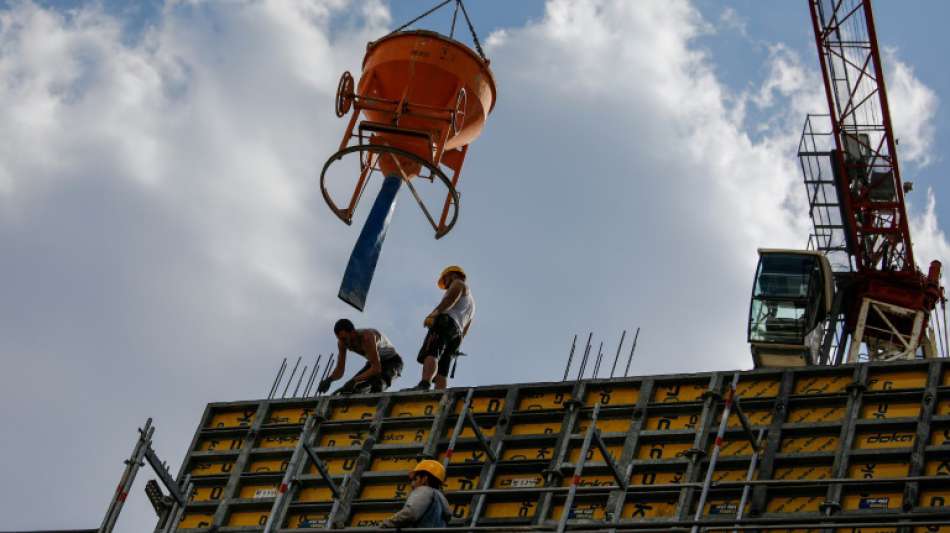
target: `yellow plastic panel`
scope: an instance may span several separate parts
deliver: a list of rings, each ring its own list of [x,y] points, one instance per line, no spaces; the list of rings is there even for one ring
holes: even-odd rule
[[[678,484],[682,482],[684,472],[652,471],[637,472],[635,469],[631,477],[631,483],[637,485],[657,485]]]
[[[504,448],[501,455],[501,460],[506,461],[527,461],[542,460],[547,461],[551,460],[554,452],[553,445],[543,446],[539,445],[532,447],[520,447]],[[453,463],[455,458],[453,455]]]
[[[235,527],[242,526],[264,526],[269,515],[269,511],[237,511],[231,513],[228,518],[226,525]]]
[[[368,435],[368,429],[364,428],[362,429],[353,429],[330,431],[322,433],[320,437],[319,447],[344,447],[361,446]]]
[[[751,443],[746,439],[738,435],[733,435],[730,440],[725,440],[720,447],[720,456],[726,457],[743,456],[751,456],[754,450]],[[709,448],[710,454],[712,450],[712,442]]]
[[[229,410],[214,413],[206,426],[208,428],[230,428],[249,427],[253,422],[258,407],[254,406],[239,410]]]
[[[324,485],[307,485],[300,488],[296,493],[294,500],[300,502],[331,502],[333,499],[333,493],[329,487]]]
[[[364,528],[379,528],[384,520],[392,516],[393,512],[364,510],[354,512],[350,520],[349,527]]]
[[[687,414],[683,413],[679,414],[670,414],[649,416],[643,429],[646,431],[663,431],[674,430],[695,429],[699,421],[700,413],[695,413]]]
[[[820,511],[820,506],[825,500],[824,495],[797,495],[795,496],[776,496],[769,499],[766,506],[766,513],[787,513],[791,514],[798,513],[816,513]]]
[[[238,451],[243,447],[244,437],[242,436],[234,436],[232,437],[215,437],[202,439],[197,446],[197,451]]]
[[[843,510],[850,511],[873,511],[900,510],[902,503],[902,493],[898,492],[875,492],[873,493],[862,493],[846,494],[843,499]]]
[[[565,402],[571,400],[571,393],[564,391],[545,391],[535,390],[523,392],[519,400],[517,406],[517,411],[530,411],[562,408]]]
[[[650,443],[644,443],[639,446],[637,453],[637,458],[643,460],[665,460],[681,458],[685,455],[685,452],[692,448],[692,444],[684,442],[652,442]]]
[[[496,476],[493,483],[493,487],[505,489],[512,488],[531,488],[543,486],[544,482],[543,478],[540,474],[526,473],[519,473],[517,474],[503,474]]]
[[[631,424],[629,417],[623,418],[601,418],[597,420],[596,427],[603,433],[627,433]],[[581,434],[586,432],[590,423],[590,419],[579,419],[574,434]]]
[[[839,440],[837,436],[825,435],[819,435],[815,436],[795,436],[782,438],[780,449],[780,453],[801,453],[824,452],[831,452],[836,450]]]
[[[822,480],[831,478],[831,466],[810,466],[800,466],[780,467],[775,469],[773,473],[773,479],[778,480]]]
[[[553,420],[544,422],[530,422],[532,423],[520,422],[511,426],[510,431],[510,435],[556,435],[560,430],[562,424],[560,420]]]
[[[750,424],[754,427],[762,427],[767,426],[771,423],[773,414],[771,410],[753,410],[744,412]],[[741,427],[741,422],[738,415],[735,411],[732,411],[728,419],[727,427],[732,428],[737,428]],[[717,419],[717,426],[721,419],[721,412]]]
[[[632,406],[636,404],[639,396],[639,388],[635,385],[599,385],[588,388],[585,401],[585,405],[589,407],[599,404],[604,407],[609,406]]]
[[[280,458],[271,458],[252,460],[247,468],[246,473],[282,472],[286,469],[289,459],[289,455],[286,459]]]
[[[844,417],[846,407],[842,406],[816,406],[794,407],[790,410],[785,423],[828,423],[841,421]]]
[[[711,517],[724,516],[732,516],[736,515],[739,507],[739,498],[738,496],[734,498],[711,498],[704,507],[704,514],[705,514]],[[747,503],[744,513],[745,515],[748,511],[749,507]]]
[[[482,463],[486,461],[487,457],[484,451],[480,448],[467,448],[465,449],[458,449],[454,451],[450,461],[451,464],[461,464]],[[444,451],[439,454],[440,461],[446,456]]]
[[[881,391],[911,389],[922,389],[926,387],[927,371],[908,371],[886,372],[878,372],[872,371],[868,378],[868,391]]]
[[[231,472],[234,466],[234,462],[208,461],[204,462],[199,462],[195,463],[190,472],[193,477],[197,477],[227,474]]]
[[[419,462],[415,455],[379,455],[373,457],[370,469],[372,471],[384,471],[388,472],[399,471],[409,471]]]
[[[439,398],[429,398],[431,399],[402,400],[395,403],[390,410],[389,417],[424,417],[433,416],[438,412]]]
[[[351,456],[341,456],[321,457],[325,464],[330,475],[339,475],[351,472],[353,469],[357,460],[356,454]],[[310,464],[308,470],[309,473],[316,475],[318,471],[315,465]]]
[[[930,445],[937,446],[950,445],[950,427],[933,427],[931,430],[931,434]]]
[[[468,474],[455,476],[451,475],[447,477],[446,481],[443,487],[444,492],[449,492],[461,490],[472,490],[476,488],[479,480],[479,475],[475,474]]]
[[[324,511],[308,511],[306,512],[291,512],[288,516],[286,527],[291,528],[323,528],[328,518],[328,512]]]
[[[526,497],[525,499],[516,501],[488,502],[483,515],[487,518],[530,518],[534,516],[537,505],[537,497]]]
[[[604,520],[606,512],[606,497],[603,501],[575,501],[573,508],[574,514],[574,519],[579,520]],[[552,509],[550,518],[553,520],[559,520],[564,509],[563,504],[555,504]]]
[[[677,382],[671,382],[663,384],[657,383],[654,390],[652,401],[659,403],[670,403],[696,401],[700,399],[707,390],[707,383],[689,382],[685,383]]]
[[[373,418],[376,412],[376,404],[350,403],[345,401],[336,403],[331,407],[329,420],[334,421],[369,420]]]
[[[213,518],[213,513],[209,512],[186,512],[183,516],[176,529],[200,528],[207,527],[211,525]]]
[[[866,402],[862,407],[861,412],[861,419],[887,420],[898,418],[914,418],[918,416],[922,405],[918,402],[916,403],[900,402],[878,401],[871,400]]]
[[[918,507],[925,507],[938,508],[942,510],[946,510],[947,505],[950,504],[950,490],[945,489],[943,490],[923,490],[919,498]]]
[[[915,434],[909,431],[883,431],[879,432],[860,433],[855,436],[854,445],[854,449],[868,449],[899,448],[910,447],[913,445]]]
[[[284,407],[280,408],[274,408],[270,409],[264,423],[266,425],[289,424],[303,424],[308,416],[313,412],[313,407]]]
[[[636,498],[637,499],[629,499],[624,505],[622,511],[622,517],[626,519],[638,520],[662,518],[670,518],[674,516],[677,508],[677,502],[675,499],[667,500],[648,500]]]
[[[405,480],[396,482],[386,483],[368,483],[363,485],[359,497],[362,500],[382,500],[405,499],[413,489],[407,476]]]
[[[778,395],[780,383],[778,377],[772,378],[740,379],[736,389],[736,394],[739,398],[744,400],[756,398],[770,398]]]
[[[505,399],[502,397],[473,397],[470,407],[471,413],[499,413],[504,407]],[[454,413],[460,415],[464,402],[464,398],[460,398],[456,403]]]
[[[428,428],[389,428],[382,431],[380,438],[377,444],[424,444],[428,436]]]
[[[592,444],[586,456],[586,462],[603,462],[605,460],[599,449]],[[615,462],[619,461],[620,455],[622,452],[622,445],[608,445],[607,450],[612,456]],[[576,448],[571,449],[568,461],[572,463],[576,463],[580,457],[580,444]]]
[[[458,438],[475,438],[475,432],[467,422],[463,427]],[[494,435],[496,427],[492,426],[493,427],[479,427],[482,433],[487,439]],[[450,439],[454,431],[454,423],[446,429],[445,438]]]
[[[193,489],[191,496],[191,501],[198,502],[215,501],[220,499],[222,495],[224,486],[220,485],[221,486],[200,486]]]
[[[928,461],[925,466],[925,475],[930,476],[935,476],[939,475],[950,476],[950,459],[939,460]]]
[[[241,486],[238,494],[238,498],[247,499],[251,499],[272,498],[277,496],[278,482],[272,482],[270,483],[259,483],[243,485]]]
[[[908,475],[909,464],[905,463],[887,463],[863,461],[856,461],[849,466],[848,477],[854,479],[876,479],[902,477]]]
[[[293,434],[276,434],[266,435],[260,438],[256,444],[257,448],[295,448],[299,438],[299,434],[295,433]]]
[[[803,376],[796,379],[795,385],[793,390],[795,395],[813,395],[839,393],[845,391],[847,386],[853,382],[853,377],[850,371],[846,373],[829,375],[811,376]]]

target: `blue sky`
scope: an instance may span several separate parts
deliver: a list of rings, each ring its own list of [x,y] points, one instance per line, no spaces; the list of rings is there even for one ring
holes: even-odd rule
[[[0,417],[17,437],[0,441],[0,476],[23,481],[0,492],[6,529],[94,527],[99,521],[139,424],[154,416],[158,453],[177,466],[205,404],[265,395],[281,358],[326,354],[333,348],[332,323],[341,316],[384,330],[409,363],[397,387],[416,384],[419,370],[412,361],[424,334],[422,320],[440,296],[434,278],[445,264],[461,263],[468,270],[478,306],[455,385],[560,379],[572,335],[592,332],[611,354],[623,329],[642,328],[633,374],[750,368],[745,326],[757,247],[803,247],[810,228],[795,153],[805,113],[826,111],[805,2],[485,0],[467,3],[498,80],[498,102],[482,136],[472,146],[463,176],[461,219],[452,234],[437,242],[408,195],[400,198],[365,313],[358,314],[335,298],[340,278],[369,202],[365,199],[352,228],[332,217],[317,191],[316,174],[339,140],[344,124],[331,111],[339,73],[358,70],[365,44],[432,4],[427,1],[278,1],[266,2],[133,3],[0,2],[0,228],[0,295]],[[878,34],[888,53],[886,65],[905,178],[916,182],[909,199],[918,263],[950,257],[944,231],[949,216],[945,181],[950,81],[942,60],[948,3],[877,2]],[[139,532],[152,514],[137,485],[119,528]],[[58,456],[55,485],[34,469]],[[51,500],[59,507],[55,517],[44,512]]]

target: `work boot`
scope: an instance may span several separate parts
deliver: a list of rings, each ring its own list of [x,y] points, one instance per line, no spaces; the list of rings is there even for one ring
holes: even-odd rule
[[[430,390],[431,386],[430,382],[426,380],[421,380],[417,385],[405,390],[412,391],[426,391]]]

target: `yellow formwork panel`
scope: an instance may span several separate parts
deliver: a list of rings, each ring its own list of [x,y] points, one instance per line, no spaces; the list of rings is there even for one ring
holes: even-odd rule
[[[286,523],[286,527],[291,528],[320,528],[322,529],[328,519],[329,515],[328,511],[307,511],[305,512],[293,512],[289,513]]]
[[[596,423],[596,428],[603,433],[625,433],[630,429],[631,421],[629,417],[621,418],[599,418]],[[582,418],[578,420],[574,433],[581,434],[586,432],[590,424],[590,418]]]
[[[382,472],[408,471],[415,467],[418,462],[418,460],[414,454],[412,455],[381,455],[373,457],[369,471]]]
[[[196,449],[198,451],[235,451],[239,450],[243,447],[244,437],[242,436],[235,436],[231,437],[213,437],[200,440]]]
[[[481,397],[473,397],[470,406],[470,411],[475,414],[484,413],[499,413],[504,408],[505,400],[503,397],[491,397],[483,396]],[[456,414],[460,414],[464,403],[464,397],[456,401],[454,412]]]
[[[200,528],[212,526],[211,525],[213,518],[213,513],[209,512],[190,511],[184,513],[176,529]]]
[[[777,376],[772,378],[740,379],[736,389],[736,395],[741,399],[768,398],[775,397],[779,394],[780,382]]]
[[[645,431],[666,431],[690,429],[695,429],[699,421],[700,413],[687,413],[656,415],[648,416],[645,424],[642,429]]]
[[[920,495],[918,505],[918,507],[925,507],[938,508],[944,510],[950,502],[950,489],[945,489],[941,490],[923,490]]]
[[[573,507],[574,519],[579,520],[604,520],[606,517],[606,500],[602,501],[575,501]],[[564,510],[564,504],[555,504],[552,508],[550,518],[552,520],[559,520]]]
[[[825,500],[824,495],[797,495],[793,496],[776,496],[769,498],[765,508],[767,513],[787,514],[802,513],[816,513],[820,511],[820,506]]]
[[[695,382],[672,382],[663,384],[657,383],[655,386],[652,399],[652,402],[659,403],[674,403],[681,402],[698,401],[707,390],[707,384]]]
[[[868,378],[867,391],[881,391],[915,389],[921,389],[925,388],[927,379],[927,372],[923,370],[919,371],[893,371],[889,372],[877,371],[872,370]]]
[[[321,457],[325,464],[329,475],[341,475],[352,471],[357,460],[357,455],[350,455],[346,456],[327,456]],[[307,472],[316,476],[319,472],[314,464],[309,464]]]
[[[246,469],[245,473],[283,472],[287,467],[289,460],[289,456],[286,458],[270,458],[256,459],[251,461]]]
[[[520,397],[517,404],[517,411],[530,411],[552,409],[559,409],[563,407],[565,402],[570,401],[572,396],[569,392],[532,390],[524,392]]]
[[[194,465],[190,471],[192,477],[197,477],[217,475],[227,474],[231,472],[234,466],[234,462],[214,461],[202,461],[194,464]]]
[[[208,428],[239,428],[248,427],[252,424],[256,414],[257,409],[256,406],[237,410],[227,410],[214,413],[206,426]]]
[[[643,443],[638,447],[637,458],[641,460],[663,460],[676,459],[684,456],[687,451],[692,448],[692,444],[684,442],[654,442],[650,443]]]
[[[466,499],[461,501],[451,501],[449,502],[451,514],[454,519],[464,519],[469,516],[470,508],[470,499]]]
[[[383,430],[377,443],[378,444],[424,444],[428,436],[429,432],[429,428],[389,428]]]
[[[930,445],[937,446],[950,445],[950,427],[945,427],[941,428],[932,428],[931,431]]]
[[[304,485],[297,491],[293,501],[310,503],[327,502],[331,502],[333,499],[333,493],[329,486],[323,485]]]
[[[842,508],[846,511],[877,511],[900,510],[903,496],[901,492],[882,492],[867,492],[846,494],[843,499]]]
[[[736,515],[739,508],[740,498],[737,496],[733,498],[710,498],[704,506],[704,514],[711,518],[719,516],[732,516]],[[749,505],[747,504],[744,511],[744,515],[748,513]]]
[[[475,432],[467,422],[463,427],[459,435],[459,438],[475,438]],[[490,427],[480,427],[481,432],[487,439],[494,435],[496,428],[492,426]],[[444,434],[445,438],[450,439],[454,432],[454,423],[447,427]]]
[[[855,436],[854,443],[854,449],[869,449],[898,448],[911,447],[914,441],[915,435],[913,431],[876,431],[874,432],[859,433]]]
[[[458,449],[454,451],[449,462],[452,464],[479,464],[483,463],[487,460],[487,456],[481,448],[467,448],[463,449]],[[439,461],[443,460],[447,455],[444,451],[439,453]]]
[[[938,402],[934,414],[939,415],[950,415],[950,398],[944,399]]]
[[[486,506],[483,516],[486,518],[494,518],[498,519],[511,518],[529,518],[533,517],[537,507],[537,497],[526,497],[525,499],[514,501],[501,501],[489,502]]]
[[[512,488],[530,488],[543,486],[544,482],[543,476],[537,473],[518,473],[516,474],[501,474],[496,476],[492,484],[493,488],[499,488],[503,489]]]
[[[831,452],[837,450],[839,439],[837,436],[827,435],[818,435],[814,436],[792,436],[783,438],[781,442],[780,453],[802,453]]]
[[[635,520],[657,519],[664,518],[669,519],[675,515],[677,507],[677,502],[676,498],[660,500],[650,500],[639,498],[630,498],[623,506],[621,514],[622,518],[637,521]]]
[[[229,514],[226,526],[236,527],[243,526],[261,526],[265,525],[270,511],[262,511],[257,510],[253,511],[236,511]]]
[[[308,416],[313,412],[313,407],[305,407],[299,406],[297,407],[283,407],[270,409],[265,419],[264,425],[291,424],[303,424]]]
[[[804,466],[799,466],[779,467],[774,469],[772,479],[777,480],[822,480],[831,478],[831,466],[806,465]]]
[[[720,448],[720,456],[725,457],[747,456],[751,456],[754,450],[752,445],[747,438],[737,435],[733,435],[729,440],[724,440]],[[712,442],[707,450],[710,454],[712,451]]]
[[[379,528],[384,520],[393,515],[395,511],[360,510],[353,513],[352,517],[350,518],[349,525],[350,527],[359,528]]]
[[[828,375],[802,376],[797,377],[793,390],[793,393],[797,395],[813,395],[839,393],[845,391],[848,385],[854,381],[852,375],[849,370],[847,373],[841,373]]]
[[[714,471],[712,480],[715,482],[732,482],[745,481],[747,474],[748,466],[744,466],[740,468],[730,468],[728,469],[718,468]],[[753,473],[753,479],[755,479],[755,475]]]
[[[657,485],[678,484],[682,482],[684,472],[680,471],[648,471],[638,472],[634,469],[630,482],[635,485]]]
[[[925,475],[930,476],[938,476],[936,475],[950,476],[950,459],[940,459],[938,460],[928,461],[925,465]]]
[[[195,487],[192,491],[190,501],[199,502],[216,501],[220,499],[223,493],[224,485],[218,485],[214,486],[203,486]]]
[[[930,526],[926,527],[920,527],[913,530],[914,533],[950,533],[950,526]],[[893,533],[897,533],[896,531]]]
[[[321,432],[319,443],[319,447],[344,447],[361,446],[369,434],[367,428],[353,428],[355,429],[336,430]]]
[[[452,475],[448,476],[443,486],[443,491],[447,493],[462,490],[471,490],[475,489],[480,478],[478,474],[466,474],[464,475]]]
[[[407,475],[406,480],[386,483],[367,483],[362,485],[361,491],[359,497],[360,500],[386,500],[405,499],[413,489]]]
[[[256,448],[295,448],[301,434],[297,433],[291,434],[276,434],[266,435],[260,438],[256,443]]]
[[[800,406],[791,408],[786,419],[786,423],[828,423],[842,421],[845,415],[845,408],[842,404],[841,406]]]
[[[887,420],[898,418],[913,418],[917,417],[921,408],[921,403],[878,401],[866,401],[861,410],[861,419]]]
[[[771,423],[773,414],[772,410],[752,410],[744,412],[750,424],[754,427],[760,427],[767,426]],[[737,428],[741,427],[741,422],[737,413],[734,410],[730,415],[727,422],[727,427],[732,428]],[[716,426],[721,420],[721,412],[717,418]]]
[[[271,482],[269,483],[256,483],[242,484],[238,493],[238,498],[247,499],[252,499],[271,498],[276,497],[278,488],[278,482]]]
[[[439,398],[432,398],[430,399],[400,400],[395,403],[390,410],[389,417],[424,417],[433,416],[438,412]]]
[[[610,406],[632,406],[636,404],[639,396],[639,388],[635,385],[608,384],[593,386],[588,389],[585,400],[585,406],[592,407],[598,404],[605,407]]]
[[[376,404],[368,404],[341,402],[337,402],[331,407],[330,412],[329,421],[336,421],[369,420],[373,418],[376,412]]]
[[[541,460],[548,461],[552,459],[554,450],[553,445],[521,446],[508,448],[504,448],[501,455],[501,460],[506,461],[530,461]],[[453,455],[453,460],[456,458]]]
[[[578,487],[593,487],[616,486],[616,479],[611,475],[585,475],[578,480]],[[567,476],[561,479],[561,486],[569,486],[572,482],[572,477]]]
[[[544,422],[521,422],[513,423],[509,430],[510,435],[555,435],[559,433],[562,425],[562,420],[552,420]]]
[[[598,448],[592,444],[586,455],[586,462],[601,462],[606,461]],[[608,445],[607,450],[613,458],[615,462],[619,461],[620,455],[622,452],[622,445]],[[581,451],[579,443],[578,446],[570,450],[568,461],[572,463],[576,463],[579,460]]]
[[[885,463],[874,461],[858,460],[849,465],[848,474],[848,478],[859,479],[877,479],[902,477],[908,475],[909,463]]]
[[[950,366],[946,366],[942,376],[941,384],[944,386],[950,386]]]

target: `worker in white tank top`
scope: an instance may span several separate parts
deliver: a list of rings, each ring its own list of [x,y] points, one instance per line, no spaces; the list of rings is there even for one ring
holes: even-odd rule
[[[442,300],[423,322],[428,331],[416,361],[423,365],[422,378],[414,390],[428,390],[434,380],[437,390],[446,388],[450,368],[462,340],[468,333],[475,310],[475,304],[471,290],[467,284],[467,275],[461,267],[453,265],[444,269],[439,277],[437,286],[445,291]]]

